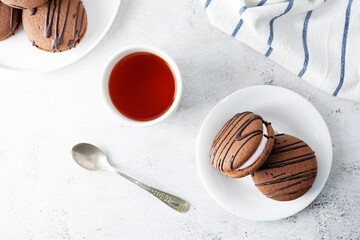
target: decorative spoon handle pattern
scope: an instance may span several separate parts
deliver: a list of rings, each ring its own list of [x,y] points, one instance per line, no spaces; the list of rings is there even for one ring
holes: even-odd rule
[[[177,211],[182,213],[188,211],[189,207],[187,202],[178,197],[149,186],[117,170],[116,169],[116,173],[144,189],[172,208]]]

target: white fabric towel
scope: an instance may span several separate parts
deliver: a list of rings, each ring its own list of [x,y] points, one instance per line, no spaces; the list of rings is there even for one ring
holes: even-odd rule
[[[221,30],[251,47],[268,57],[313,85],[332,95],[360,102],[360,0],[236,0],[201,0],[211,23]]]

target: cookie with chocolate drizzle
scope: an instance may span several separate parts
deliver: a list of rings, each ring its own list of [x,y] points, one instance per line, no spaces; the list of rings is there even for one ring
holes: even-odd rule
[[[48,0],[0,0],[7,5],[8,5],[14,8],[22,9],[35,8],[45,4]]]
[[[0,41],[2,41],[10,37],[15,34],[21,24],[21,10],[15,9],[11,7],[4,4],[4,3],[0,2]]]
[[[263,194],[269,198],[280,201],[288,201],[298,198],[306,193],[310,189],[314,182],[317,175],[317,161],[314,151],[303,141],[290,135],[283,134],[275,135],[275,143],[271,153],[268,159],[257,171],[252,174],[252,178],[256,186]]]
[[[251,112],[245,112],[241,113],[238,113],[225,124],[214,139],[210,152],[210,161],[215,168],[227,176],[233,178],[239,178],[247,176],[257,170],[266,160],[270,153],[274,143],[274,132],[270,123],[263,120],[262,117]]]
[[[24,30],[32,44],[40,49],[45,51],[58,52],[64,51],[76,47],[84,37],[87,27],[87,17],[85,8],[83,4],[80,0],[49,0],[47,3],[35,10],[31,9],[24,10],[22,14]]]

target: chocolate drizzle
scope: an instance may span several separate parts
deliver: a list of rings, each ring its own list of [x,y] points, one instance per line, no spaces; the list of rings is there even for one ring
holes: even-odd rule
[[[218,150],[222,144],[223,144],[225,140],[230,134],[237,125],[246,115],[250,114],[250,112],[244,112],[240,114],[236,114],[233,118],[236,120],[237,119],[236,123],[234,124],[230,130],[222,140],[215,150],[218,152]],[[223,164],[224,160],[221,160],[220,157],[222,153],[227,146],[234,137],[236,133],[236,131],[231,137],[230,135],[230,139],[221,150],[218,157],[216,161],[217,163],[217,168],[220,169],[220,164]],[[233,141],[228,149],[228,151],[231,147],[234,141]],[[213,161],[215,160],[215,156],[217,155],[214,155]],[[225,159],[224,157],[223,159]]]
[[[264,137],[266,137],[268,139],[273,138],[271,139],[275,139],[275,137],[273,136],[269,136],[265,134],[264,133]]]
[[[226,123],[215,139],[212,146],[211,163],[219,170],[224,171],[224,163],[231,149],[235,143],[242,141],[240,146],[238,146],[236,152],[230,159],[229,164],[230,169],[234,169],[233,163],[241,149],[252,139],[257,136],[263,135],[263,130],[259,129],[244,133],[247,128],[256,120],[260,120],[267,127],[270,123],[266,122],[258,115],[254,114],[249,117],[241,123],[240,122],[248,115],[253,113],[249,112],[237,113],[232,119],[231,119]],[[235,128],[239,129],[234,132]],[[267,138],[271,138],[268,135]],[[217,150],[221,149],[221,151]]]
[[[277,145],[275,145],[267,161],[253,175],[255,186],[259,188],[268,198],[272,198],[278,200],[289,200],[294,199],[306,193],[311,187],[317,175],[317,168],[315,152],[303,141],[293,137],[286,136],[282,137],[285,134],[277,135]],[[269,173],[272,177],[268,177]]]
[[[53,38],[51,47],[53,52],[56,52],[54,51],[59,50],[60,46],[63,44],[63,40],[65,29],[66,24],[68,16],[71,0],[68,0],[67,10],[66,11],[64,20],[60,33],[59,32],[59,25],[60,13],[62,2],[62,0],[59,0],[59,5],[57,11],[55,23],[54,38]]]
[[[39,47],[37,46],[35,41],[33,39],[32,42],[32,46],[35,46],[37,48]]]
[[[236,157],[240,151],[246,144],[249,141],[253,138],[259,135],[261,135],[263,134],[263,130],[255,130],[250,132],[246,134],[243,134],[244,130],[254,121],[257,120],[261,120],[263,124],[267,125],[265,126],[269,125],[269,123],[263,120],[261,116],[255,114],[245,121],[239,129],[235,137],[235,141],[240,141],[246,139],[246,140],[238,149],[235,154],[232,158],[230,162],[230,167],[233,171],[234,167],[233,166],[233,161]],[[224,158],[224,160],[226,156],[230,148],[229,148]]]
[[[297,146],[291,148],[281,149],[274,149],[272,150],[272,154],[277,154],[285,152],[294,150],[306,147],[308,146],[305,144]]]
[[[306,154],[299,156],[290,158],[275,162],[267,162],[260,168],[263,169],[267,169],[278,168],[294,164],[302,162],[316,158],[314,152],[311,153]]]
[[[305,187],[307,188],[303,188],[292,192],[281,194],[268,196],[266,197],[273,198],[277,198],[286,196],[302,192],[304,192],[310,189],[312,187]]]
[[[285,148],[291,146],[304,142],[300,140],[300,141],[295,142],[290,144],[275,148],[274,146],[273,150],[274,151]]]
[[[68,48],[71,49],[71,48],[76,46],[76,43],[79,43],[80,39],[81,30],[82,30],[83,21],[85,13],[85,8],[83,8],[82,14],[80,22],[79,30],[77,30],[77,25],[80,9],[80,7],[82,3],[81,0],[78,4],[77,11],[75,12],[77,13],[72,16],[75,20],[74,20],[73,35],[73,39],[69,40],[68,44]]]
[[[212,147],[220,140],[223,135],[227,130],[230,126],[232,122],[236,120],[236,119],[235,115],[233,118],[226,122],[226,123],[223,128],[224,129],[220,131],[217,136],[214,140],[212,146]]]
[[[45,26],[44,33],[46,38],[50,38],[53,34],[52,29],[54,24],[54,35],[51,44],[51,49],[53,52],[60,51],[60,47],[64,44],[64,37],[66,25],[69,21],[69,13],[71,2],[71,0],[67,0],[66,12],[64,18],[61,18],[60,15],[62,13],[61,8],[63,0],[49,0],[47,10],[45,22]],[[72,17],[74,19],[73,28],[73,38],[68,41],[67,47],[70,49],[76,46],[80,42],[81,32],[83,28],[84,21],[85,15],[85,9],[83,6],[81,14],[81,19],[79,20],[81,6],[83,2],[79,1],[76,12]],[[62,19],[62,26],[60,26],[60,19]]]
[[[237,114],[231,119],[234,121],[236,121],[236,123],[234,124],[230,130],[225,136],[222,140],[217,148],[215,148],[215,144],[213,147],[215,152],[217,153],[219,148],[224,142],[225,140],[233,130],[236,126],[244,117],[250,113],[251,112],[244,112],[241,114]],[[221,136],[226,132],[227,128],[225,128],[220,134]],[[230,142],[226,142],[225,146],[222,150],[219,155],[220,156],[224,149],[227,145]],[[215,154],[212,162],[214,162],[216,154]],[[236,134],[232,135],[230,139],[235,135]],[[217,139],[219,140],[222,138],[220,137]],[[242,116],[241,117],[241,118],[238,117]],[[229,126],[230,127],[231,123]]]
[[[30,16],[32,16],[36,14],[37,10],[37,8],[30,8],[29,11]]]
[[[264,132],[260,130],[258,130],[256,131],[251,132],[251,134],[250,134],[248,139],[246,139],[246,140],[239,148],[233,157],[231,162],[230,163],[230,167],[233,171],[233,161],[240,151],[244,145],[254,137],[258,135],[260,135]]]
[[[85,8],[83,8],[81,21],[80,22],[80,27],[78,32],[78,36],[79,40],[77,41],[80,41],[80,36],[83,25],[84,18],[85,14]]]
[[[10,17],[10,29],[12,32],[13,28],[13,24],[14,12],[14,8],[11,8]]]
[[[49,0],[48,4],[48,8],[45,20],[45,26],[44,33],[46,38],[50,38],[52,34],[52,28],[54,15],[57,2],[57,0],[54,0],[54,4],[52,5],[52,0]],[[52,8],[50,7],[52,6]],[[50,15],[51,13],[51,17]]]
[[[15,30],[18,27],[21,21],[21,16],[20,11],[22,10],[11,8],[10,13],[10,31],[13,31],[14,29],[14,22],[15,10],[17,14],[17,16]]]
[[[240,141],[249,136],[250,136],[256,132],[258,130],[250,132],[244,135],[243,134],[244,130],[254,121],[258,119],[258,120],[262,120],[260,121],[264,122],[261,116],[257,115],[253,115],[243,123],[241,127],[239,128],[238,132],[235,137],[235,141]]]
[[[270,174],[273,178],[277,178],[278,177],[286,174],[287,173],[283,172],[280,174],[274,176],[271,172]]]
[[[317,168],[313,168],[308,170],[294,174],[278,179],[267,182],[262,183],[254,185],[258,187],[270,185],[284,182],[288,181],[293,180],[310,177],[316,177],[317,172]]]

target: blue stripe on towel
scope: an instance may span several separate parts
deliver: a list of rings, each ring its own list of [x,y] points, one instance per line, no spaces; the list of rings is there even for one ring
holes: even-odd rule
[[[266,56],[268,57],[272,51],[273,50],[270,50],[272,42],[273,42],[274,33],[273,28],[274,21],[278,18],[284,15],[290,11],[293,6],[294,2],[293,0],[291,1],[289,1],[288,5],[284,12],[281,14],[271,19],[270,24],[269,22],[270,28],[270,34],[268,40],[269,49],[265,55]]]
[[[243,6],[239,11],[240,15],[244,12],[245,12],[246,9],[247,11],[247,7],[245,6]]]
[[[347,39],[349,26],[350,18],[351,8],[353,1],[354,0],[349,0],[349,1],[346,12],[345,23],[343,35],[342,45],[341,54],[341,67],[340,80],[338,85],[336,89],[333,94],[333,96],[337,96],[338,93],[342,87],[344,81],[345,73],[345,67],[346,51]]]
[[[232,38],[233,36],[234,38],[240,29],[243,23],[243,19],[241,18],[234,30],[232,34]]]
[[[242,17],[239,21],[232,34],[232,37],[235,37],[238,32],[242,26],[243,24],[243,20]],[[261,6],[265,4],[267,0],[261,0],[257,5],[257,6]],[[247,8],[248,7],[244,6],[240,9],[239,13],[240,11],[240,16]]]
[[[304,50],[305,58],[302,70],[300,72],[298,75],[300,77],[302,77],[306,71],[308,66],[309,58],[309,53],[307,43],[307,35],[308,23],[312,13],[312,11],[309,11],[306,16],[305,19],[303,27],[303,31],[302,35],[303,45]]]
[[[258,4],[257,6],[261,6],[265,4],[267,0],[261,0]]]
[[[205,9],[209,6],[212,0],[207,0],[204,7],[205,7]]]
[[[266,58],[267,57],[272,53],[273,49],[271,46],[265,54]]]

